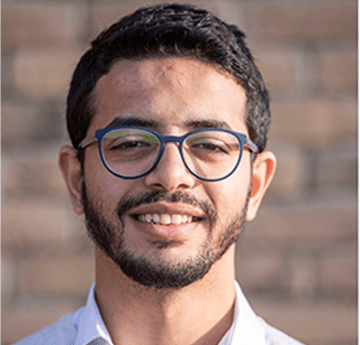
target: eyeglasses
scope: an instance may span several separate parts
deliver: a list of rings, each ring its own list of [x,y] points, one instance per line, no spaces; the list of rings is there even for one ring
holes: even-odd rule
[[[256,153],[259,148],[244,134],[224,129],[210,128],[194,130],[182,136],[164,136],[148,128],[136,126],[118,126],[98,130],[92,135],[86,138],[79,144],[78,149],[83,149],[97,141],[102,162],[108,171],[118,177],[125,179],[136,179],[150,173],[156,166],[161,158],[166,142],[177,142],[182,160],[187,169],[196,177],[201,180],[214,182],[226,179],[236,170],[239,164],[245,147]]]

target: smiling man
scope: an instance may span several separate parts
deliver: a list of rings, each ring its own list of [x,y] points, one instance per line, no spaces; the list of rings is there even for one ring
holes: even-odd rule
[[[274,154],[265,150],[270,117],[267,91],[239,30],[221,21],[210,13],[194,6],[170,4],[144,8],[116,23],[98,37],[80,60],[73,77],[67,103],[67,122],[72,145],[61,148],[59,161],[69,192],[74,212],[85,217],[88,232],[96,246],[96,281],[90,291],[86,306],[22,341],[18,344],[113,344],[117,345],[140,344],[211,345],[222,344],[301,344],[267,324],[253,312],[235,280],[234,265],[235,243],[242,231],[245,220],[253,220],[274,174],[276,162]]]

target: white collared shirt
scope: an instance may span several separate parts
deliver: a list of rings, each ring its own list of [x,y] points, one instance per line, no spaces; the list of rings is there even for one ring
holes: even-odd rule
[[[20,341],[13,345],[114,345],[103,321],[96,302],[94,293],[95,289],[95,283],[91,286],[86,305],[75,312],[64,316],[57,322]],[[255,314],[241,290],[240,286],[235,281],[236,291],[236,301],[233,324],[218,345],[301,345],[301,343],[293,339],[269,325]]]

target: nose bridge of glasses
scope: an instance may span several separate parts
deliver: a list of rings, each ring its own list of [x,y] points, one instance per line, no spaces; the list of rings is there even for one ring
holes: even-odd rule
[[[181,157],[182,156],[180,147],[184,137],[174,136],[170,135],[172,136],[160,136],[160,140],[163,146],[163,150],[165,150],[165,144],[168,143],[175,143],[179,144],[177,145],[180,152]]]
[[[161,136],[160,139],[163,145],[163,150],[161,151],[164,151],[166,147],[165,144],[168,143],[174,143],[178,148],[178,150],[182,160],[183,160],[183,158],[181,152],[180,146],[183,140],[183,137],[175,136]],[[162,152],[161,156],[163,156],[164,152]],[[175,144],[177,143],[178,145]]]
[[[175,136],[171,135],[169,136],[160,136],[160,138],[162,145],[162,149],[159,153],[160,155],[158,161],[161,165],[161,161],[165,162],[164,161],[164,156],[168,156],[165,159],[166,160],[166,164],[169,163],[172,168],[174,167],[173,163],[179,164],[179,161],[185,170],[186,166],[181,148],[182,142],[184,141],[184,137],[182,136]],[[173,143],[177,148],[174,147],[172,150],[169,146],[167,149],[168,145],[164,145],[167,143]],[[174,149],[176,150],[173,152],[171,151]]]
[[[183,141],[183,137],[173,136],[162,136],[161,139],[163,143],[170,142],[176,142],[180,144]]]

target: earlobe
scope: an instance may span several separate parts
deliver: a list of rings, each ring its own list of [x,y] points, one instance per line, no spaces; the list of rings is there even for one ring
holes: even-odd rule
[[[265,151],[259,154],[258,154],[253,166],[252,185],[252,190],[248,206],[248,212],[247,210],[246,220],[249,221],[253,220],[255,217],[258,209],[265,194],[274,176],[276,168],[276,157],[271,151]]]
[[[59,166],[64,178],[70,197],[72,204],[73,209],[75,213],[79,215],[83,214],[83,210],[81,194],[81,188],[83,177],[80,163],[76,156],[78,152],[72,147],[67,145],[62,147],[59,154]]]

